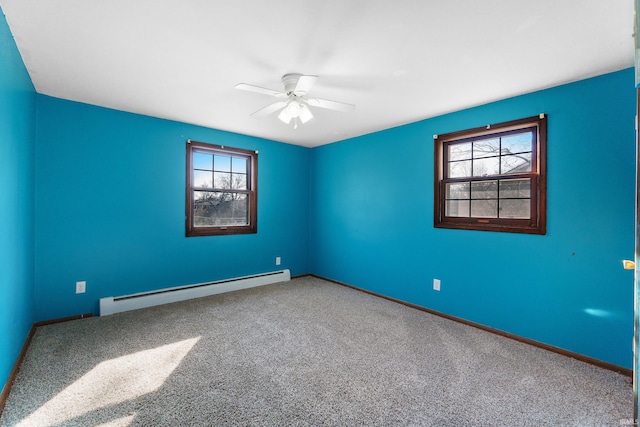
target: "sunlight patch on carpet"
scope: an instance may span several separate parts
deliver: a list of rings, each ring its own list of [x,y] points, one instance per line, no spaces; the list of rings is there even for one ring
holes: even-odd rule
[[[134,353],[102,362],[86,374],[58,394],[21,422],[17,426],[48,426],[59,425],[96,410],[131,400],[158,390],[198,341],[200,336],[155,348]]]
[[[129,426],[133,421],[135,417],[135,413],[127,416],[112,420],[105,423],[99,425],[94,427],[118,427]]]

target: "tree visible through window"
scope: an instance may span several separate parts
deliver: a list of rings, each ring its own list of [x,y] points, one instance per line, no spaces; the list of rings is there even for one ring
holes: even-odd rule
[[[257,233],[257,152],[207,144],[189,140],[187,144],[186,236]]]
[[[441,135],[434,136],[435,158],[434,227],[516,232],[539,234],[546,234],[546,116],[540,116]]]

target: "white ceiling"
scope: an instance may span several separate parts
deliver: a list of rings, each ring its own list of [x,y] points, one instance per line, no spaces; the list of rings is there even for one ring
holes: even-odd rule
[[[354,137],[500,99],[633,66],[633,0],[199,0],[0,0],[2,7],[37,92],[56,97],[310,147]],[[296,129],[277,120],[277,114],[256,120],[249,114],[273,102],[270,96],[233,89],[240,82],[281,90],[281,75],[293,72],[320,76],[309,95],[357,105],[351,114],[313,108],[315,119]]]

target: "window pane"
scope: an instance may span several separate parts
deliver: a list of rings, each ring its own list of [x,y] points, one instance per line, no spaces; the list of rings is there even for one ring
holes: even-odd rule
[[[502,154],[509,154],[527,152],[532,152],[532,137],[533,137],[531,132],[518,134],[512,135],[502,138],[502,146],[501,150]]]
[[[470,182],[465,183],[448,183],[445,185],[446,199],[470,199]]]
[[[449,165],[448,177],[452,178],[461,177],[466,177],[471,176],[471,160],[466,160],[468,161],[450,162]]]
[[[232,225],[246,225],[250,222],[248,221],[249,203],[249,199],[247,194],[241,194],[235,193],[233,196],[227,207],[227,211],[225,212],[227,224]]]
[[[193,168],[195,169],[212,170],[213,162],[213,156],[212,154],[197,152],[197,151],[193,153]]]
[[[239,189],[246,190],[247,188],[247,184],[246,175],[244,174],[232,174],[232,188],[235,189]]]
[[[213,177],[212,172],[208,171],[204,171],[194,170],[194,187],[199,188],[205,187],[207,188],[211,188],[213,183]]]
[[[194,199],[196,208],[206,205],[215,198],[216,192],[205,191],[201,191],[197,190],[195,191],[194,192]]]
[[[200,191],[194,191],[194,225],[197,227],[214,225],[214,219],[211,218],[212,213],[215,212],[216,207],[220,202],[220,193]]]
[[[471,199],[498,199],[498,185],[497,181],[482,181],[471,183]]]
[[[194,191],[194,227],[222,226],[242,226],[248,224],[249,200],[246,194],[241,194],[230,192],[216,192]]]
[[[530,198],[531,190],[531,186],[530,179],[514,179],[510,180],[500,180],[500,198]]]
[[[447,200],[445,207],[445,215],[452,217],[469,217],[469,207],[470,203],[469,200]]]
[[[509,199],[505,200],[500,200],[500,217],[503,218],[526,219],[530,219],[530,199]]]
[[[214,173],[214,183],[215,188],[224,189],[231,189],[231,173],[215,172]]]
[[[490,199],[486,200],[471,200],[471,216],[478,218],[497,218],[498,206],[498,201],[495,199]]]
[[[473,159],[481,158],[485,157],[498,156],[500,152],[500,142],[499,137],[495,139],[490,139],[479,141],[473,142]]]
[[[447,147],[449,147],[449,152],[448,159],[449,161],[466,160],[472,158],[472,143],[468,143],[451,144]]]
[[[499,168],[500,162],[499,157],[493,157],[489,158],[478,159],[473,161],[473,176],[488,176],[495,175],[499,174]]]
[[[524,153],[522,154],[502,156],[501,161],[502,174],[512,173],[531,172],[531,153]]]
[[[214,158],[214,169],[215,171],[226,172],[230,172],[231,168],[231,157],[216,155]]]
[[[233,157],[232,160],[232,172],[241,173],[247,174],[247,159],[245,158]]]

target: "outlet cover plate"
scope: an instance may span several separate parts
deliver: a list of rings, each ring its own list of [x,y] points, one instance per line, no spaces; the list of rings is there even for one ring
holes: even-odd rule
[[[76,283],[76,294],[86,293],[86,281],[79,281],[77,282]]]

